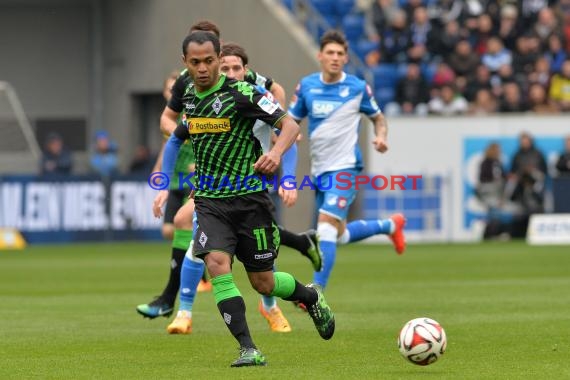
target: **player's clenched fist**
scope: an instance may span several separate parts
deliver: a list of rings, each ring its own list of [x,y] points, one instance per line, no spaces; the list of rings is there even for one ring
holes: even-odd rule
[[[269,153],[261,155],[254,165],[254,170],[261,173],[266,174],[270,174],[276,171],[280,164],[280,157],[276,154],[269,152]]]
[[[388,146],[384,138],[380,137],[376,137],[374,141],[372,143],[377,151],[381,153],[385,153],[388,149]]]

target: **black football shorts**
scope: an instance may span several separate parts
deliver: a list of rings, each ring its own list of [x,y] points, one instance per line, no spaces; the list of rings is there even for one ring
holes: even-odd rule
[[[273,218],[274,207],[266,191],[233,197],[219,198],[195,197],[195,204],[198,221],[198,227],[194,233],[194,255],[203,258],[208,252],[217,251],[227,253],[241,261],[248,272],[260,272],[272,270],[273,263],[277,256],[280,242],[279,230]]]

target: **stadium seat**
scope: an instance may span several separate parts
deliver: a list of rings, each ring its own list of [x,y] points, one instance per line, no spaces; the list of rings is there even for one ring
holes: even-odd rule
[[[402,63],[397,65],[397,72],[398,80],[406,76],[407,72],[408,66],[406,63]]]
[[[368,55],[370,52],[375,51],[379,49],[379,44],[377,41],[361,40],[359,41],[358,41],[355,47],[355,51],[359,57],[363,60],[365,59],[366,55]]]
[[[374,77],[374,81],[376,88],[385,87],[393,87],[397,84],[398,78],[398,67],[396,64],[384,63],[375,66],[371,69]]]
[[[354,8],[355,4],[355,0],[336,0],[335,3],[335,10],[337,15],[341,17],[342,17],[351,13],[351,12]]]
[[[349,61],[345,66],[344,71],[350,74],[356,75],[357,69],[357,68],[353,63],[353,62],[349,60]]]
[[[356,76],[361,79],[366,80],[366,74],[368,70],[366,68],[358,67],[355,65],[353,61],[349,61],[347,65],[345,65],[345,72]]]
[[[364,32],[364,16],[351,14],[343,17],[342,22],[342,28],[345,34],[347,39],[351,42],[355,42],[359,40],[363,36]]]
[[[339,19],[337,15],[330,15],[326,14],[328,15],[322,15],[326,22],[327,21],[331,28],[336,28],[338,27]]]
[[[380,107],[383,108],[389,103],[393,101],[395,96],[395,91],[394,87],[386,86],[382,87],[376,87],[375,96],[376,101],[378,102]]]
[[[323,16],[328,15],[333,15],[335,14],[335,10],[334,3],[335,5],[335,0],[310,0],[311,5]]]
[[[426,81],[430,84],[432,84],[437,68],[437,66],[433,64],[422,64],[420,68],[421,72],[421,73]]]

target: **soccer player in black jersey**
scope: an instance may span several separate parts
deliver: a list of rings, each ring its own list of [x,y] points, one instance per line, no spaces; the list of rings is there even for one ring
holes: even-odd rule
[[[151,302],[138,305],[136,309],[139,314],[152,319],[161,316],[167,317],[172,314],[177,293],[180,287],[184,269],[189,273],[197,273],[199,264],[185,259],[184,256],[192,240],[192,216],[194,209],[194,201],[183,202],[185,192],[174,188],[178,186],[178,172],[188,173],[184,166],[194,165],[191,146],[185,145],[178,157],[175,175],[171,178],[171,186],[164,214],[165,223],[173,221],[175,226],[170,265],[170,271],[167,283],[162,293]],[[182,98],[186,88],[192,81],[187,68],[180,73],[171,86],[167,104],[161,116],[160,123],[162,132],[168,137],[174,131],[183,110]],[[312,262],[315,271],[319,271],[322,266],[322,261],[318,237],[316,230],[311,230],[298,234],[286,230],[279,226],[282,244],[298,250]],[[191,334],[192,316],[191,310],[196,289],[184,288],[185,294],[181,294],[180,306],[176,318],[182,320],[166,328],[169,333],[182,334]],[[244,79],[250,83],[262,86],[269,90],[280,104],[285,104],[285,93],[281,85],[270,78],[248,69]],[[190,33],[200,31],[214,33],[219,39],[220,35],[219,28],[213,23],[207,20],[203,20],[191,25]],[[153,211],[156,216],[163,216],[161,208],[165,202],[164,197],[158,196],[153,205]],[[290,326],[286,328],[270,328],[274,331],[290,332]],[[205,281],[200,281],[198,289],[202,286],[206,289],[211,285]]]
[[[184,261],[181,273],[179,304],[178,311],[173,321],[167,327],[168,334],[190,334],[192,330],[192,311],[195,293],[192,293],[199,275],[198,271],[203,269],[189,251]],[[220,70],[229,78],[244,80],[248,71],[248,57],[243,48],[235,43],[226,43],[222,45]],[[285,333],[293,331],[290,324],[277,303],[276,297],[268,296],[261,296],[258,308],[261,314],[267,321],[271,331]],[[264,152],[269,151],[271,145],[272,137],[276,136],[272,126],[258,120],[253,128],[254,136],[259,140]],[[290,149],[285,152],[282,158],[283,177],[289,176],[294,177],[297,160],[297,150],[294,144]],[[277,191],[284,205],[289,207],[295,204],[297,197],[297,189],[286,186],[275,186],[272,190]],[[313,259],[320,268],[320,256],[315,248],[313,254]],[[263,86],[256,85],[257,89],[269,97],[271,96]],[[180,159],[182,150],[178,153],[177,164]],[[188,141],[182,147],[182,149],[188,145]],[[311,236],[305,232],[304,237]],[[167,202],[170,202],[171,191]],[[313,246],[317,247],[318,241]]]
[[[334,316],[319,288],[312,285],[303,286],[291,274],[271,271],[281,240],[271,212],[272,205],[259,175],[272,174],[279,166],[282,154],[293,144],[299,132],[299,126],[274,103],[248,83],[229,79],[219,74],[220,58],[220,41],[213,33],[195,32],[186,37],[182,47],[185,63],[195,83],[187,87],[183,100],[185,111],[184,123],[178,126],[166,144],[163,160],[163,168],[168,174],[173,171],[177,151],[183,142],[190,137],[195,153],[198,182],[195,195],[195,203],[198,219],[198,227],[195,233],[194,255],[204,259],[212,280],[214,294],[220,313],[228,328],[240,345],[240,357],[231,364],[235,367],[267,364],[265,358],[255,345],[248,329],[243,299],[233,280],[231,269],[234,257],[243,263],[252,287],[261,294],[270,295],[305,304],[322,339],[330,339],[334,333]],[[253,137],[253,124],[259,119],[282,131],[269,152],[263,154],[258,140]]]

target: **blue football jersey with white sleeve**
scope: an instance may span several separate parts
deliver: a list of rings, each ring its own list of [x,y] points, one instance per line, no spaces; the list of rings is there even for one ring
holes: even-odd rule
[[[312,163],[311,174],[317,176],[323,173],[337,170],[351,168],[362,169],[362,157],[358,143],[358,134],[362,114],[372,117],[377,116],[381,111],[372,95],[372,91],[366,82],[353,75],[343,73],[341,79],[335,83],[325,83],[322,79],[322,74],[318,72],[304,77],[297,86],[288,111],[289,115],[298,121],[308,116],[308,131]]]

